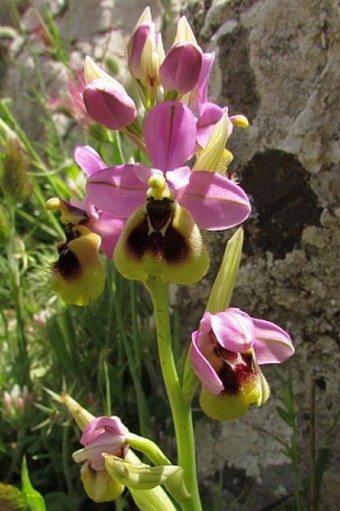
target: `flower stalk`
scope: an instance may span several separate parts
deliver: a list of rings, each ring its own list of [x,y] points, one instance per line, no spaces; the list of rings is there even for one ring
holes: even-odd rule
[[[183,468],[184,474],[184,480],[187,490],[192,496],[182,503],[182,507],[183,511],[201,511],[202,509],[199,492],[197,478],[194,433],[192,419],[191,406],[184,398],[173,354],[170,321],[169,314],[168,285],[158,278],[151,278],[147,281],[146,286],[150,294],[154,308],[160,364],[165,385],[172,413],[176,438],[178,454],[178,464]]]

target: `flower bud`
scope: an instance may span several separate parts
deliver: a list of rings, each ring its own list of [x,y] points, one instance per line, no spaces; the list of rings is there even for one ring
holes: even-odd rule
[[[85,57],[84,66],[84,77],[86,84],[88,84],[95,80],[100,78],[115,81],[109,74],[104,71],[88,56]]]
[[[196,44],[188,43],[178,43],[171,47],[160,67],[160,80],[163,86],[167,90],[174,90],[181,94],[189,93],[197,84],[199,79],[202,63],[203,55],[201,50]]]
[[[159,76],[159,68],[164,58],[164,51],[162,41],[161,34],[155,30],[155,26],[152,20],[149,7],[147,7],[139,19],[136,25],[132,35],[128,43],[128,68],[133,78],[140,81],[143,86],[153,89],[157,89],[160,85]]]
[[[83,92],[83,97],[86,108],[92,119],[102,125],[109,129],[114,130],[120,129],[133,123],[137,115],[136,107],[134,102],[119,82],[113,79],[101,78],[97,78],[89,83],[85,88]]]

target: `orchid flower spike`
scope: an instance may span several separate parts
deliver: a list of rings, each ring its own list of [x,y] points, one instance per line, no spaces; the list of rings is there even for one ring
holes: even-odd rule
[[[189,108],[182,103],[175,101],[159,103],[149,111],[145,122],[144,129],[145,144],[152,163],[151,167],[138,163],[116,166],[101,170],[88,178],[87,185],[87,192],[90,199],[97,208],[114,216],[128,219],[115,249],[114,260],[118,270],[127,278],[145,281],[150,276],[158,276],[166,282],[188,284],[198,281],[207,271],[209,260],[199,229],[222,230],[237,225],[247,218],[250,212],[250,204],[245,192],[237,185],[226,177],[204,169],[192,171],[186,163],[195,152],[197,135],[196,120]]]
[[[266,402],[270,393],[268,384],[263,375],[259,365],[273,363],[282,363],[295,353],[290,336],[285,331],[275,324],[268,321],[252,318],[244,312],[236,308],[229,308],[224,311],[213,314],[205,312],[198,330],[192,333],[191,358],[192,368],[202,384],[202,389],[200,397],[200,404],[204,412],[210,417],[216,420],[226,420],[235,419],[246,413],[250,405],[255,404],[259,406]]]

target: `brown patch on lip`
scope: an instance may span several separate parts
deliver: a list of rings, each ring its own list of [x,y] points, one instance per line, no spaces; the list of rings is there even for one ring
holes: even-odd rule
[[[143,220],[132,230],[127,239],[127,245],[128,249],[133,256],[140,260],[147,255],[153,258],[163,260],[170,264],[175,264],[183,261],[190,255],[190,248],[186,238],[175,229],[171,224],[173,217],[173,202],[168,199],[159,200],[149,199]],[[154,231],[150,233],[150,223]],[[164,233],[161,231],[164,227]],[[166,228],[167,222],[169,224]]]
[[[144,219],[138,226],[133,229],[128,237],[127,242],[128,249],[133,256],[140,260],[147,254],[154,258],[159,258],[169,263],[178,263],[184,261],[188,256],[190,252],[189,246],[185,238],[172,227],[171,225],[167,228],[164,237],[160,231],[155,231],[148,235],[148,230],[147,214]]]
[[[65,280],[70,281],[76,280],[80,278],[82,273],[82,269],[78,259],[76,255],[70,250],[67,244],[62,247],[58,247],[59,254],[59,259],[54,263],[52,267],[52,271],[60,274]]]

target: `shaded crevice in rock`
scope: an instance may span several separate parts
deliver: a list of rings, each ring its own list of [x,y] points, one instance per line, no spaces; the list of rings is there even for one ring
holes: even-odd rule
[[[222,37],[220,41],[219,64],[221,70],[222,82],[221,93],[229,107],[231,113],[240,113],[245,112],[249,120],[255,119],[260,103],[260,98],[256,88],[255,75],[250,65],[249,56],[249,51],[248,32],[242,27],[237,27],[233,32]]]
[[[317,197],[312,190],[309,183],[309,175],[293,155],[277,150],[269,150],[263,153],[256,153],[252,159],[242,171],[242,186],[251,198],[253,209],[253,216],[247,223],[245,227],[245,242],[244,249],[246,254],[251,255],[260,252],[271,251],[275,258],[281,259],[294,248],[300,240],[303,228],[309,225],[319,225],[319,220],[322,209],[318,205]]]

